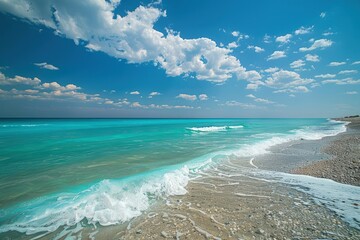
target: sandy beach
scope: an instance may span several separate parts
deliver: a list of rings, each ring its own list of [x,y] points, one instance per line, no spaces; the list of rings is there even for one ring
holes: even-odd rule
[[[203,177],[191,181],[187,187],[188,193],[182,196],[171,197],[167,200],[161,201],[142,216],[121,227],[116,226],[107,227],[105,231],[99,231],[96,236],[100,239],[114,238],[119,239],[360,239],[360,230],[352,227],[333,211],[329,210],[324,203],[318,204],[311,196],[279,182],[260,177],[251,171],[260,169],[310,175],[323,178],[327,178],[347,184],[359,185],[359,124],[359,119],[345,119],[353,121],[348,126],[348,131],[335,137],[327,137],[319,141],[298,141],[274,147],[271,153],[251,159],[230,158],[219,166],[211,168],[199,173]],[[360,202],[354,199],[350,204],[357,210]]]

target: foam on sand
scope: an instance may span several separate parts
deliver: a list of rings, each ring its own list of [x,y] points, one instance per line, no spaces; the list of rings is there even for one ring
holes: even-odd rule
[[[304,175],[289,174],[280,172],[260,171],[259,173],[255,173],[255,175],[260,175],[266,178],[274,178],[279,182],[287,184],[300,191],[311,195],[316,204],[327,206],[326,207],[333,211],[351,226],[360,230],[360,207],[359,209],[360,201],[359,197],[360,195],[360,187],[339,183],[332,180]]]

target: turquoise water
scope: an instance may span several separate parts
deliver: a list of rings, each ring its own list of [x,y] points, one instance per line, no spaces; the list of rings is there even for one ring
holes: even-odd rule
[[[77,119],[9,119],[0,121],[0,225],[0,232],[14,230],[30,234],[42,231],[53,231],[63,225],[72,225],[84,219],[90,222],[108,225],[124,222],[136,216],[149,207],[153,199],[163,196],[187,193],[185,187],[190,178],[189,173],[195,174],[194,169],[204,166],[209,162],[221,161],[221,157],[227,155],[250,156],[265,153],[268,147],[284,142],[301,138],[310,139],[317,139],[344,131],[344,124],[326,119]]]

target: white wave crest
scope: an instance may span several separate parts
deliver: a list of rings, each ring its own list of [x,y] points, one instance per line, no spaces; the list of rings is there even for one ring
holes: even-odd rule
[[[330,136],[334,136],[341,133],[346,131],[346,125],[349,123],[345,122],[337,121],[333,120],[328,122],[325,126],[321,127],[315,126],[317,127],[303,127],[305,128],[290,131],[290,134],[285,134],[281,135],[277,134],[273,134],[276,136],[263,140],[253,144],[245,144],[241,146],[239,150],[233,152],[235,155],[241,157],[249,157],[269,153],[269,149],[274,146],[292,141],[301,140],[318,140]],[[271,135],[266,135],[269,137]]]
[[[225,131],[231,129],[239,129],[244,127],[242,125],[238,125],[236,126],[214,126],[202,127],[198,127],[186,128],[189,130],[196,132],[212,132]]]
[[[148,208],[152,201],[158,198],[174,195],[182,195],[187,193],[186,186],[189,180],[189,169],[185,165],[183,168],[157,176],[151,177],[144,181],[139,182],[135,181],[125,182],[118,180],[104,180],[79,193],[64,193],[54,196],[37,200],[20,207],[13,213],[9,212],[12,222],[5,224],[0,227],[0,232],[16,231],[28,234],[33,234],[43,232],[53,232],[60,227],[73,226],[86,219],[89,224],[99,224],[105,226],[126,222],[139,215]]]

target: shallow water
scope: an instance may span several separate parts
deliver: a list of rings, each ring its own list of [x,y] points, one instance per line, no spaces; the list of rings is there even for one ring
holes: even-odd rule
[[[53,232],[61,226],[73,226],[85,219],[88,223],[104,225],[110,225],[125,222],[139,215],[157,199],[186,193],[185,187],[190,179],[196,177],[197,172],[210,164],[215,164],[222,161],[232,154],[241,157],[266,153],[271,146],[297,139],[319,139],[325,136],[335,135],[345,130],[344,123],[331,121],[324,119],[97,119],[75,120],[44,120],[1,120],[0,125],[0,206],[0,232],[12,230],[29,234],[44,232]]]

